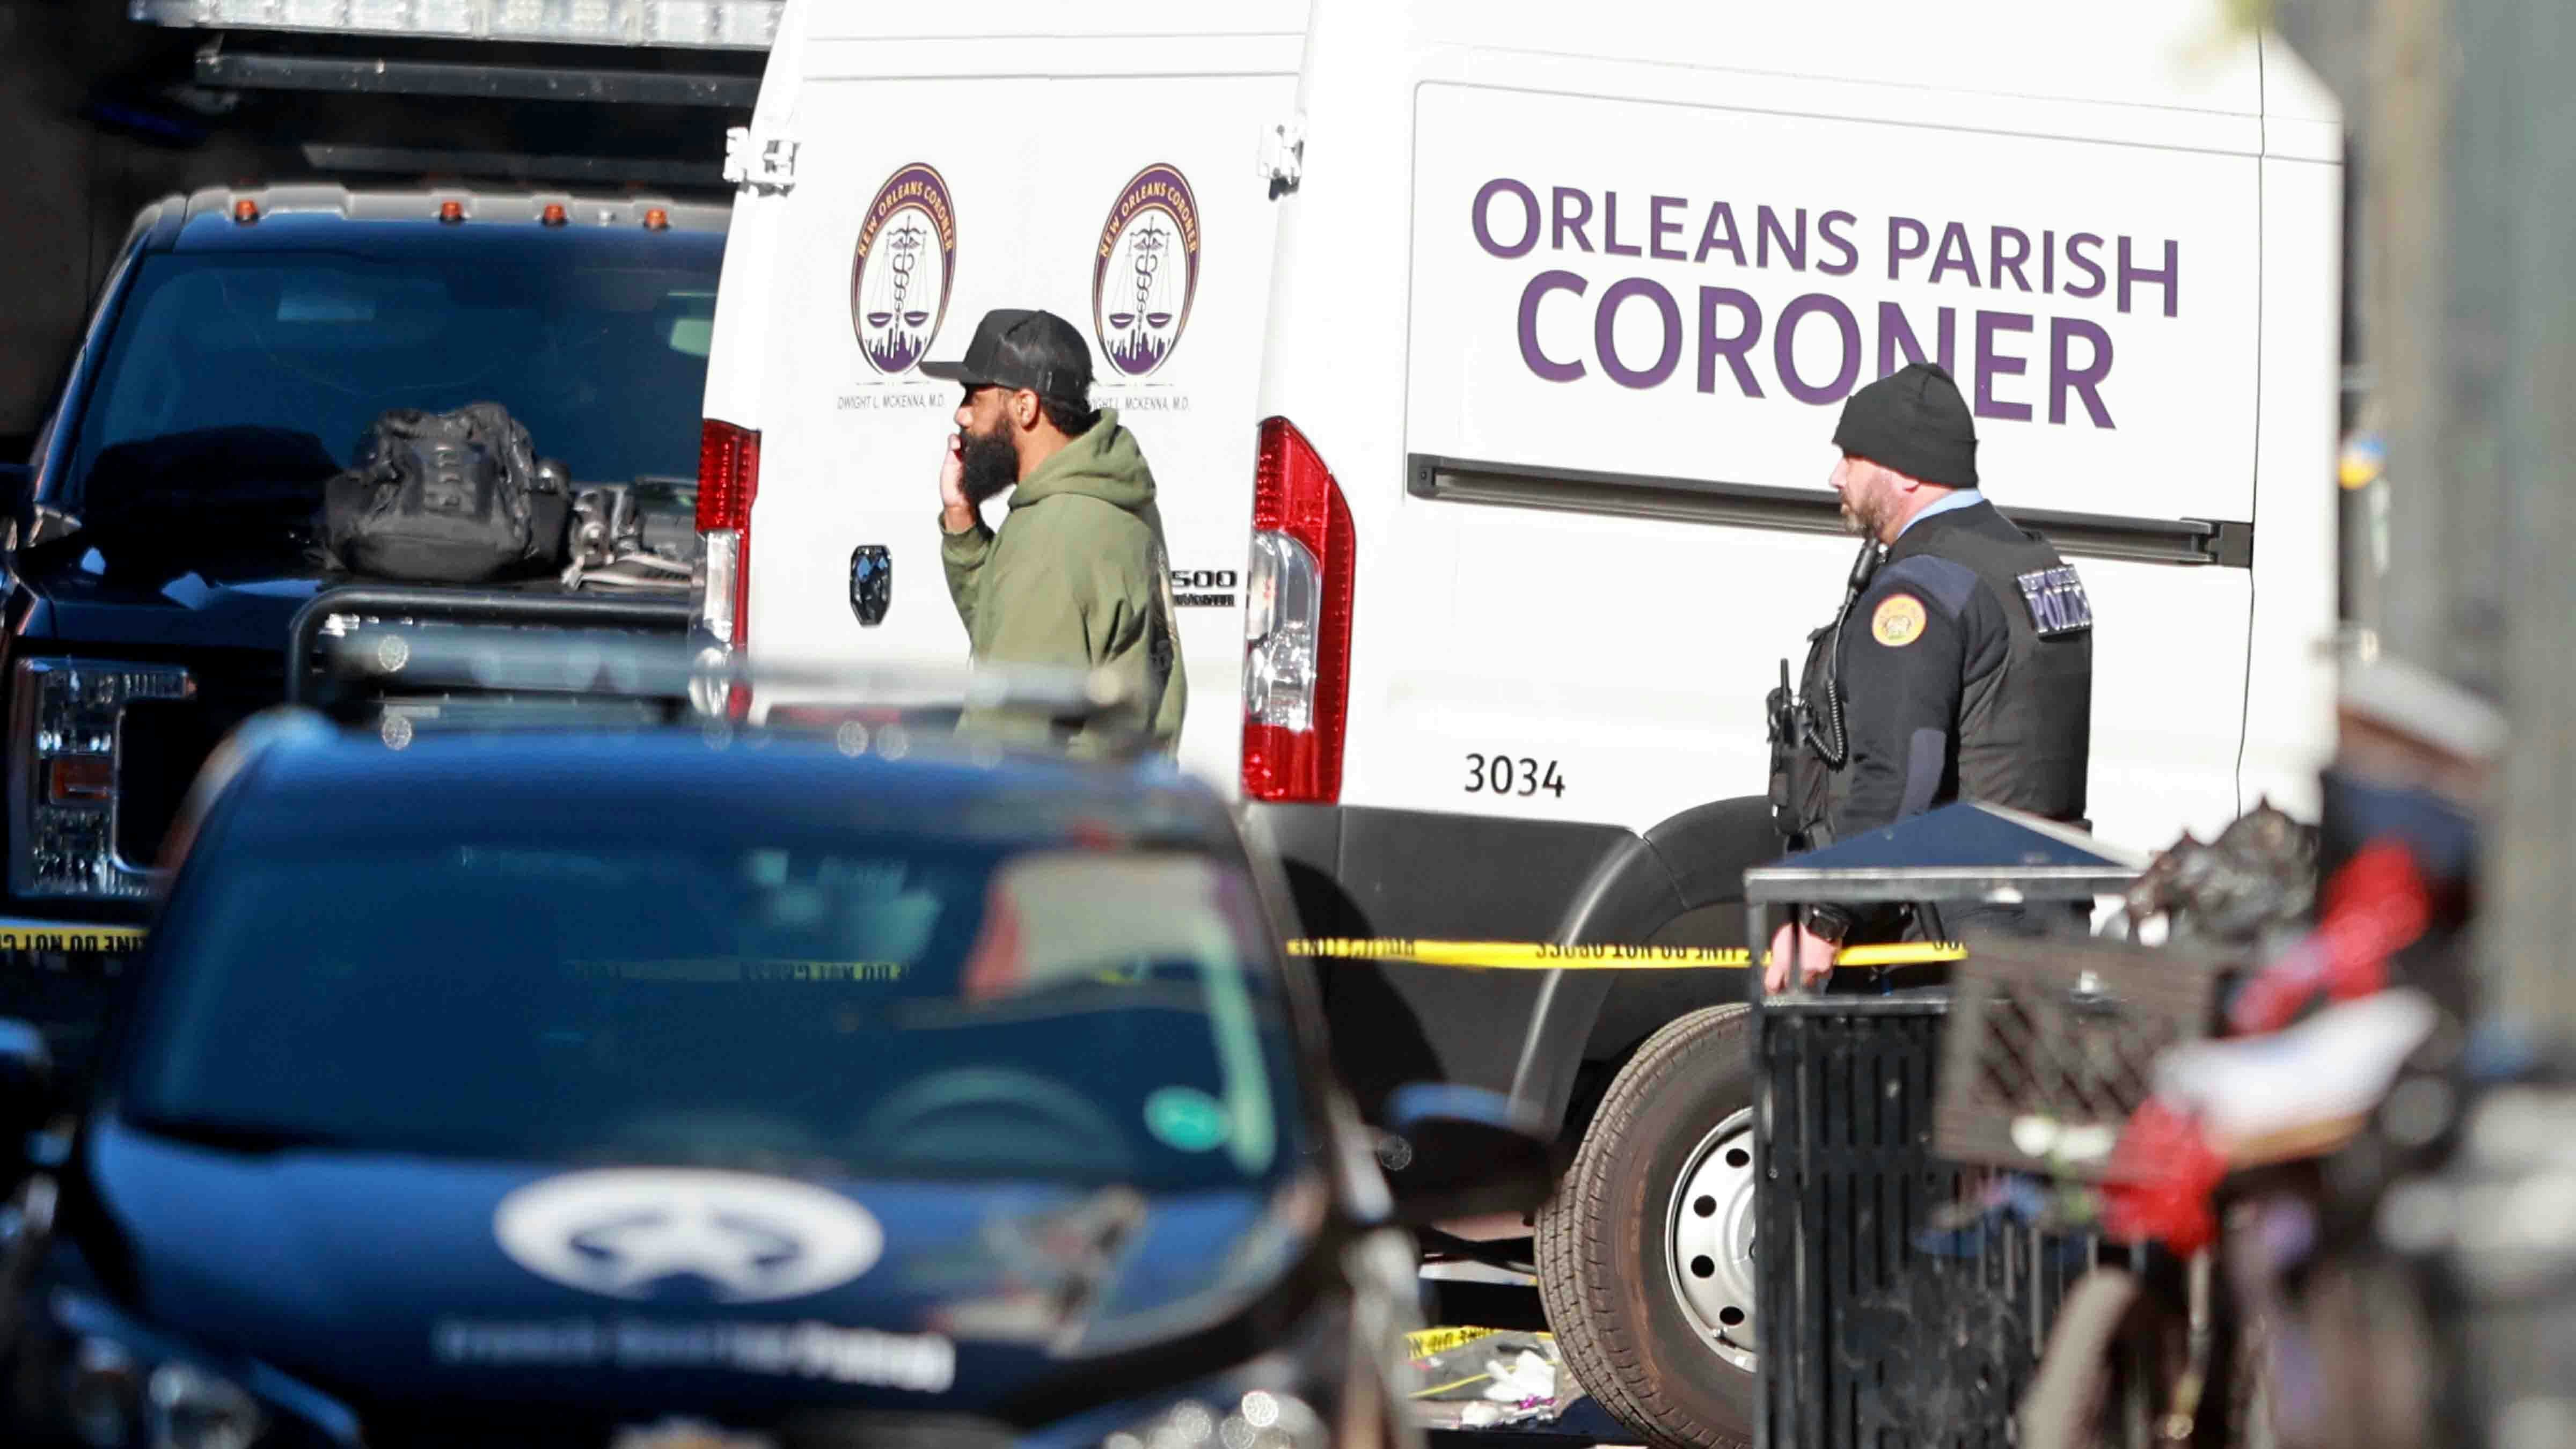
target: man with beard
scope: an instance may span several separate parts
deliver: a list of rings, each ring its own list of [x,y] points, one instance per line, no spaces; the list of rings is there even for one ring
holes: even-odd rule
[[[1000,308],[985,315],[960,362],[922,364],[924,374],[964,386],[940,480],[945,574],[977,663],[1104,670],[1118,685],[1123,716],[1057,725],[991,710],[969,710],[962,731],[1060,742],[1077,755],[1097,753],[1115,735],[1145,731],[1167,754],[1175,749],[1186,706],[1186,678],[1178,653],[1167,556],[1152,476],[1133,434],[1121,426],[1114,410],[1090,408],[1091,360],[1086,342],[1067,321],[1044,311]],[[999,532],[985,525],[980,506],[1006,489],[1014,490]]]
[[[1979,493],[1972,418],[1952,378],[1939,365],[1915,363],[1852,394],[1833,438],[1842,455],[1831,476],[1846,527],[1866,538],[1840,614],[1816,633],[1796,706],[1774,697],[1774,804],[1793,849],[1815,849],[1966,797],[2082,826],[2088,767],[2092,615],[2081,581],[2048,542],[2012,523]],[[1901,910],[1816,905],[1774,935],[1765,986],[1777,992],[1789,985],[1792,957],[1803,985],[1823,980],[1842,944],[1897,938],[1908,929]],[[2016,924],[2018,911],[1983,908],[1972,914],[1980,926]]]

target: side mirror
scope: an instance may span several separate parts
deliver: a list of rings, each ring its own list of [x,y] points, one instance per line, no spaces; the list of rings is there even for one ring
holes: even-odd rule
[[[1391,1140],[1382,1144],[1380,1154],[1400,1222],[1416,1225],[1489,1214],[1529,1212],[1543,1202],[1553,1188],[1553,1132],[1502,1094],[1458,1084],[1415,1084],[1397,1088],[1387,1099],[1385,1115]]]
[[[51,1115],[55,1073],[51,1052],[41,1031],[36,1026],[20,1020],[0,1020],[0,1160],[17,1158],[24,1137],[43,1128]]]
[[[874,627],[882,622],[890,605],[891,587],[891,562],[889,550],[882,545],[860,545],[853,550],[850,561],[849,604],[862,627]]]

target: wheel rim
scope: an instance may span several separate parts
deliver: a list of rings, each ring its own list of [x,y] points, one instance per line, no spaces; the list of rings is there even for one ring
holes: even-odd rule
[[[1722,1120],[1703,1137],[1686,1160],[1667,1208],[1665,1231],[1668,1284],[1684,1316],[1705,1345],[1739,1369],[1757,1370],[1754,1242],[1756,1181],[1753,1161],[1752,1110],[1745,1107]]]

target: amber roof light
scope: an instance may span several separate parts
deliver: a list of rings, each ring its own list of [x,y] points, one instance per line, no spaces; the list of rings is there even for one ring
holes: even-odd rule
[[[245,197],[236,200],[232,208],[233,219],[238,223],[247,224],[256,222],[260,217],[260,210],[255,200]]]
[[[670,223],[669,214],[666,208],[654,207],[645,211],[643,223],[646,229],[654,231],[667,230]]]
[[[562,203],[547,203],[541,212],[541,223],[549,227],[565,226],[568,222],[568,211]]]
[[[439,222],[446,224],[457,224],[465,220],[465,212],[462,202],[450,199],[441,203],[438,213]]]

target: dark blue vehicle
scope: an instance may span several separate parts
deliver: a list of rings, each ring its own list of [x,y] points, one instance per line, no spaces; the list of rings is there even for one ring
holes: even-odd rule
[[[348,464],[374,419],[395,407],[444,411],[483,401],[505,406],[579,488],[695,487],[699,406],[729,208],[720,203],[439,188],[361,192],[327,184],[208,190],[155,203],[135,220],[31,459],[0,461],[0,749],[9,770],[0,840],[0,940],[96,940],[82,927],[133,925],[149,908],[163,835],[194,772],[226,730],[283,698],[289,620],[327,584],[313,530],[325,480]],[[0,967],[0,1011],[43,1016],[59,1036],[91,1029],[95,973],[26,970]],[[526,590],[531,608],[569,600],[550,577]]]
[[[1390,1203],[1357,1117],[1325,1067],[1313,983],[1278,952],[1279,880],[1242,846],[1224,804],[1162,763],[1110,767],[939,750],[844,728],[820,739],[733,730],[348,731],[280,710],[219,751],[176,829],[184,859],[66,1136],[25,1171],[0,1259],[0,1438],[97,1446],[951,1444],[1294,1446],[1414,1443],[1391,1375],[1416,1294],[1406,1221],[1532,1205],[1545,1189],[1544,1147],[1461,1088],[1398,1095],[1407,1137],[1486,1168],[1478,1182]],[[45,1119],[41,1037],[0,1026],[0,1131],[10,1143]]]

